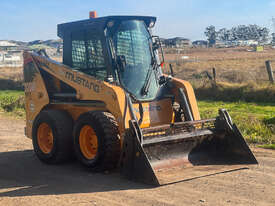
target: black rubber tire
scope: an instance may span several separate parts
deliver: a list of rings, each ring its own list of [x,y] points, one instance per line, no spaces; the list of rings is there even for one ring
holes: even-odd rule
[[[78,160],[85,166],[93,171],[97,172],[114,169],[117,165],[120,155],[120,138],[119,134],[118,125],[113,115],[107,112],[99,111],[93,111],[82,114],[78,119],[75,125],[73,135],[74,133],[74,146],[75,154]],[[91,159],[87,159],[82,153],[80,148],[79,139],[80,132],[83,126],[88,125],[95,131],[98,141],[98,149],[95,158]]]
[[[36,118],[33,125],[32,134],[33,145],[34,151],[38,158],[42,161],[49,164],[55,164],[64,162],[71,158],[73,154],[73,140],[72,135],[73,121],[71,117],[67,112],[59,110],[46,110],[41,112]],[[53,147],[50,153],[46,154],[40,148],[38,144],[37,135],[37,131],[39,127],[42,123],[47,123],[52,130],[53,134]]]

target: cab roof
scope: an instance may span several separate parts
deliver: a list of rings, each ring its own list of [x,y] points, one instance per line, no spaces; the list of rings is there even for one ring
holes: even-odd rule
[[[151,22],[155,23],[156,21],[156,17],[150,16],[105,16],[107,17],[102,17],[92,18],[84,20],[66,23],[60,24],[57,27],[57,35],[61,38],[63,38],[65,33],[69,32],[69,33],[73,31],[78,30],[84,29],[88,27],[92,27],[97,29],[98,30],[103,30],[106,26],[108,22],[112,20],[116,21],[129,20],[140,20],[144,21],[148,28]]]

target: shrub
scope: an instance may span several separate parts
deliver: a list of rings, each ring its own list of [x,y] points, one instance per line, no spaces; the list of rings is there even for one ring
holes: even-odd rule
[[[24,97],[22,96],[17,97],[15,96],[4,96],[0,98],[0,106],[3,110],[7,112],[11,112],[15,110],[16,109],[24,109],[25,105],[24,101]]]

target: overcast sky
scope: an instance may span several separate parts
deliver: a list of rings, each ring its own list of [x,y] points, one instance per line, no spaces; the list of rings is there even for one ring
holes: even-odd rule
[[[275,14],[275,0],[109,0],[35,0],[0,0],[0,39],[29,41],[39,39],[45,40],[48,39],[56,39],[56,24],[78,20],[87,19],[89,11],[96,10],[99,16],[116,15],[152,15],[158,18],[154,33],[162,37],[173,37],[177,36],[189,38],[193,40],[198,39],[204,39],[204,31],[207,26],[212,24],[218,29],[224,27],[230,28],[230,27],[241,24],[256,24],[271,28],[271,19]]]

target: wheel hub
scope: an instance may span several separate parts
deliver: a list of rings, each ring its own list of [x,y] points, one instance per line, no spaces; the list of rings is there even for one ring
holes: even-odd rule
[[[39,147],[43,153],[48,154],[52,151],[53,145],[53,133],[51,128],[47,123],[43,123],[38,127],[37,134],[37,138]]]
[[[79,137],[79,142],[81,151],[85,158],[86,158],[90,160],[95,158],[98,150],[98,139],[96,134],[94,130],[91,126],[87,125],[86,125],[81,129]]]

